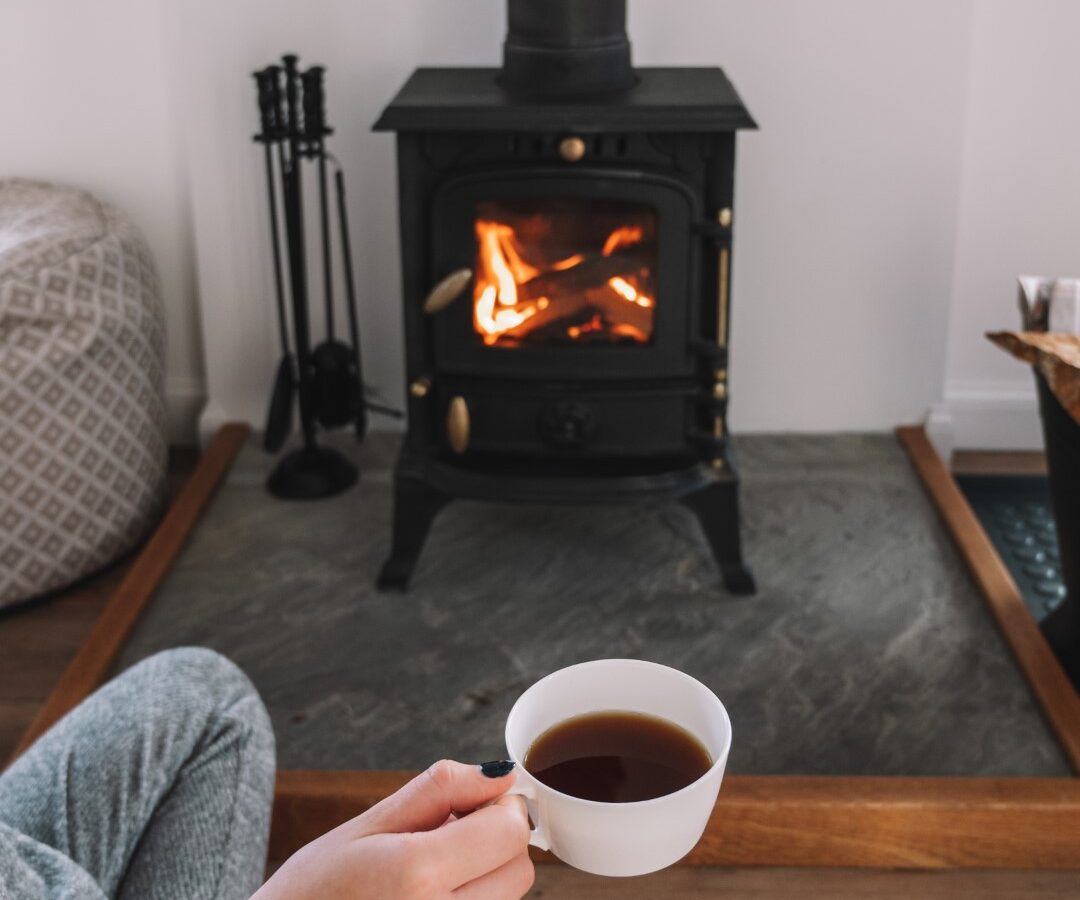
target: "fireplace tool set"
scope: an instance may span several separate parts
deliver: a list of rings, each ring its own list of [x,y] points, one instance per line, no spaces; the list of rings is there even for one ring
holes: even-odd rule
[[[270,493],[284,499],[313,499],[338,494],[356,482],[357,468],[336,450],[318,445],[317,430],[351,427],[360,441],[366,434],[368,411],[400,416],[398,412],[368,401],[363,381],[356,296],[350,251],[344,180],[340,164],[326,151],[325,140],[333,131],[325,122],[324,67],[314,66],[300,72],[295,55],[285,55],[281,66],[271,65],[255,73],[261,128],[254,140],[264,146],[278,324],[282,356],[275,375],[265,428],[264,450],[278,453],[292,431],[294,395],[298,400],[302,445],[282,458],[266,481]],[[313,348],[310,329],[303,202],[303,161],[317,164],[326,337]],[[347,338],[339,335],[335,300],[327,163],[334,163],[337,213],[346,300]],[[279,236],[279,195],[288,264],[288,291],[286,287]]]

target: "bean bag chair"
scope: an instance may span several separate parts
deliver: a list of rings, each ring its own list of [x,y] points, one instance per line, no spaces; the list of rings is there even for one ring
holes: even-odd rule
[[[163,388],[164,318],[153,261],[143,240],[122,213],[82,191],[24,179],[0,179],[0,606],[13,604],[62,588],[98,570],[128,551],[146,534],[163,502],[167,457]]]

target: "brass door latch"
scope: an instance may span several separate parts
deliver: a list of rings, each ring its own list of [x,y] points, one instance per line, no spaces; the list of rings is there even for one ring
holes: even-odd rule
[[[472,278],[474,272],[469,268],[462,268],[451,273],[438,282],[427,295],[423,303],[423,311],[429,315],[437,313],[458,299],[465,290]]]

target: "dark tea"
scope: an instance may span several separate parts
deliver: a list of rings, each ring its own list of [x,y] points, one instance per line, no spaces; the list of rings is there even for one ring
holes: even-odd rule
[[[686,787],[708,771],[712,764],[709,753],[693,735],[669,721],[646,714],[612,711],[576,716],[548,729],[533,742],[524,760],[525,769],[545,785],[566,794],[588,800],[617,803],[647,800],[666,795]]]

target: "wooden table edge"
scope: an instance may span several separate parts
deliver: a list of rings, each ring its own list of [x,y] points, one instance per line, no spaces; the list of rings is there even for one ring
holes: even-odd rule
[[[701,841],[680,865],[935,869],[1080,869],[1080,846],[1075,825],[1080,819],[1080,779],[827,776],[730,776],[725,778],[718,800]],[[284,771],[278,774],[269,858],[281,860],[326,830],[366,810],[418,773],[401,771]],[[552,861],[550,854],[534,853],[537,862]]]

